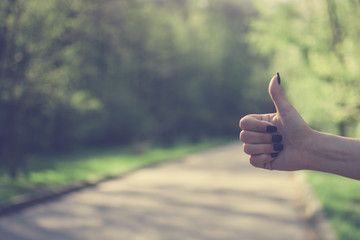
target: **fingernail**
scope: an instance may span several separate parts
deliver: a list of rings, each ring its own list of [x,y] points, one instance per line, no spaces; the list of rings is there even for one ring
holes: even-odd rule
[[[281,84],[281,81],[279,72],[277,72],[277,77],[279,85]]]
[[[276,158],[278,155],[278,153],[272,153],[269,155],[273,158]]]
[[[284,148],[282,144],[274,144],[273,146],[273,150],[276,151],[282,151]]]
[[[282,135],[272,135],[272,142],[277,143],[281,142],[282,140]]]
[[[275,132],[277,132],[277,127],[275,126],[267,126],[266,128],[266,132],[270,133]]]

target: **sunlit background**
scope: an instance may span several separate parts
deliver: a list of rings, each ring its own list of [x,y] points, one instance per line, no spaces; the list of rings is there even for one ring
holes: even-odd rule
[[[238,119],[247,112],[262,110],[270,105],[266,93],[266,85],[259,91],[253,90],[253,72],[264,72],[264,61],[259,64],[260,58],[250,52],[246,38],[249,27],[250,18],[256,16],[257,12],[249,1],[187,1],[183,0],[163,1],[124,0],[88,1],[43,1],[39,0],[19,1],[1,1],[1,93],[1,116],[0,120],[2,165],[15,177],[25,164],[26,158],[33,154],[66,152],[74,149],[113,146],[130,146],[135,148],[156,145],[171,145],[180,142],[195,142],[210,138],[227,137],[238,138]],[[262,76],[265,84],[268,76]]]
[[[101,174],[116,174],[131,162],[136,167],[147,162],[181,156],[186,153],[238,138],[238,120],[246,114],[274,111],[267,93],[267,82],[279,70],[283,80],[282,85],[288,97],[309,124],[316,129],[354,137],[360,136],[359,122],[360,118],[360,1],[323,0],[319,1],[295,0],[282,1],[220,0],[33,0],[1,0],[0,5],[0,179],[3,186],[0,190],[0,199],[7,200],[19,194],[45,188],[50,184],[59,185]],[[63,171],[63,177],[54,174]]]

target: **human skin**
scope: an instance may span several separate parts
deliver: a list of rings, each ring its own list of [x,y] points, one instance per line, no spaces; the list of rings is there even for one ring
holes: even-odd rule
[[[287,171],[304,170],[311,170],[327,172],[355,179],[360,180],[360,140],[338,136],[316,131],[309,127],[289,101],[288,101],[281,88],[277,74],[271,80],[269,86],[269,93],[273,101],[276,108],[276,113],[262,114],[251,114],[244,117],[240,120],[239,125],[242,130],[240,133],[240,139],[244,144],[243,146],[244,152],[250,155],[249,161],[253,166],[266,169]],[[283,150],[274,150],[274,143],[272,140],[272,135],[282,135],[282,140]],[[276,126],[277,132],[267,132],[268,126]],[[270,156],[273,153],[279,153],[274,157]]]

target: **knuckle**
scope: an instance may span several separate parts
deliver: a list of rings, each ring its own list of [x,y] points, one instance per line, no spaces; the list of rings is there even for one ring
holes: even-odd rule
[[[270,160],[266,154],[261,154],[259,155],[255,155],[250,157],[250,161],[251,165],[252,165],[259,168],[264,168],[264,166],[265,164],[270,162]]]
[[[242,118],[241,120],[240,118],[239,124],[239,128],[243,129],[244,122],[244,118]]]
[[[261,163],[257,157],[258,156],[251,156],[249,160],[250,164],[253,166],[258,168],[263,167],[263,163],[262,165]]]
[[[240,139],[242,142],[246,142],[246,135],[247,135],[246,131],[241,131],[240,134]]]
[[[250,155],[252,153],[251,150],[251,146],[250,148],[249,144],[244,144],[243,146],[243,150],[245,153]]]
[[[239,122],[239,126],[241,129],[245,129],[246,127],[246,123],[248,119],[248,116],[243,117],[242,120],[241,118]]]

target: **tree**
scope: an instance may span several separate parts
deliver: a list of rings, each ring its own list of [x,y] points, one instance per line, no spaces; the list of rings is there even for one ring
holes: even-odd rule
[[[196,141],[205,137],[236,136],[238,119],[256,105],[267,106],[262,93],[253,94],[252,87],[262,82],[253,83],[253,66],[260,58],[252,56],[244,39],[247,32],[248,17],[255,14],[248,0],[205,1],[177,0],[164,1],[128,0],[82,0],[78,1],[64,0],[43,1],[39,0],[5,0],[0,3],[0,144],[1,165],[7,168],[11,176],[15,177],[28,155],[36,153],[68,151],[73,148],[112,145],[164,144],[170,145],[179,140]],[[250,96],[253,104],[246,104]]]
[[[360,90],[358,80],[360,76],[356,66],[359,64],[359,47],[358,38],[360,31],[357,19],[360,8],[359,2],[349,1],[321,0],[323,1],[294,1],[259,4],[260,18],[254,21],[252,26],[251,41],[260,51],[264,55],[271,58],[271,72],[281,71],[285,77],[284,85],[291,100],[311,125],[318,129],[330,131],[344,135],[350,135],[358,125],[360,119],[358,90]]]
[[[0,95],[1,116],[0,137],[0,152],[3,163],[7,166],[12,177],[16,176],[18,167],[22,164],[27,153],[50,147],[49,135],[53,134],[53,127],[55,112],[58,107],[67,105],[71,92],[70,85],[75,73],[71,67],[72,55],[72,46],[67,34],[69,30],[70,19],[74,17],[74,12],[71,8],[77,6],[69,1],[53,1],[49,2],[37,1],[8,0],[1,3],[1,29],[0,40],[1,44],[0,61],[0,80],[1,84]],[[68,21],[61,21],[68,17]]]

